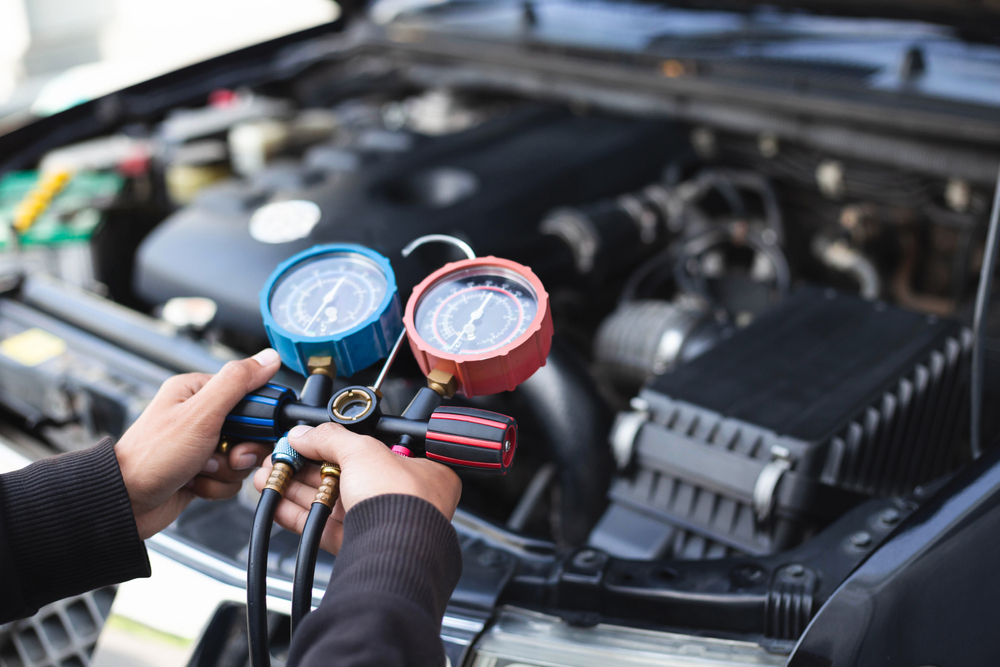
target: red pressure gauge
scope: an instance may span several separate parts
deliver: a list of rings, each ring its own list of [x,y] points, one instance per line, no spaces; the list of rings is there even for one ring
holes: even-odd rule
[[[450,263],[430,275],[415,287],[406,307],[404,323],[413,353],[424,374],[437,370],[452,374],[457,379],[457,392],[467,397],[487,395],[513,389],[528,378],[544,364],[551,347],[553,328],[548,296],[541,282],[529,268],[509,260],[492,257],[483,257]]]

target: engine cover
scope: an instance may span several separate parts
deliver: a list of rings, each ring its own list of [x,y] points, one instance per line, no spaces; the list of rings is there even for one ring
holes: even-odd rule
[[[590,544],[625,558],[720,557],[734,553],[768,554],[794,545],[865,497],[906,493],[954,468],[966,421],[971,333],[952,322],[817,288],[804,288],[710,351],[651,382],[639,395],[649,410],[621,415],[611,439],[618,448],[631,447],[631,469],[612,485],[611,506],[591,535]]]
[[[430,233],[457,234],[469,242],[480,255],[494,254],[531,264],[532,240],[545,213],[557,205],[580,203],[635,188],[657,178],[666,160],[687,143],[684,133],[669,124],[574,116],[565,111],[530,107],[454,135],[416,140],[408,151],[375,156],[358,149],[357,160],[308,159],[274,166],[251,181],[230,181],[203,192],[195,202],[166,220],[142,243],[137,256],[135,288],[140,297],[156,305],[176,296],[203,296],[215,300],[219,307],[217,321],[229,329],[252,334],[263,333],[256,297],[274,266],[297,252],[318,243],[351,242],[366,245],[392,258],[402,296],[436,265],[424,266],[418,261],[401,261],[399,251],[412,239]],[[307,200],[319,205],[320,219],[305,237],[283,243],[265,243],[253,237],[248,227],[252,216],[263,205],[288,200]]]

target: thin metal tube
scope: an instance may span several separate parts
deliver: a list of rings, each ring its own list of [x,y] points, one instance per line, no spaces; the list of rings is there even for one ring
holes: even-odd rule
[[[403,329],[388,356],[372,388],[375,392],[379,391],[400,349],[402,344],[406,337],[406,330]]]
[[[974,459],[982,454],[981,428],[983,393],[985,370],[985,344],[987,311],[997,257],[1000,221],[1000,173],[998,173],[997,181],[982,264],[979,285],[977,292],[974,315],[974,340],[971,381],[971,429],[970,438],[971,452]]]
[[[453,236],[441,234],[430,234],[415,239],[408,244],[402,249],[401,253],[404,258],[408,257],[411,253],[419,247],[427,243],[434,242],[441,242],[450,244],[458,248],[466,255],[468,259],[475,259],[476,255],[470,245],[463,241]]]

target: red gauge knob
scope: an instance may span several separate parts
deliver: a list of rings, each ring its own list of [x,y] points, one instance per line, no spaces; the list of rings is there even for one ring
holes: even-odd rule
[[[429,421],[425,444],[425,457],[453,467],[462,467],[485,472],[505,474],[512,464],[517,444],[517,425],[513,418],[497,413],[472,408],[442,407],[434,411]]]
[[[423,372],[427,374],[435,370],[449,373],[457,379],[457,392],[467,397],[492,394],[513,389],[532,375],[544,364],[551,347],[553,328],[548,296],[541,282],[529,268],[509,260],[492,257],[484,257],[450,263],[430,275],[415,288],[407,304],[404,321],[411,348]]]

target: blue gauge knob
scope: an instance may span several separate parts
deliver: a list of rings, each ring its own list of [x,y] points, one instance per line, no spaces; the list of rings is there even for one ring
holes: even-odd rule
[[[287,366],[303,375],[307,374],[307,361],[314,356],[332,356],[339,376],[350,376],[387,356],[402,330],[401,310],[394,273],[387,258],[365,247],[352,244],[318,245],[295,255],[279,265],[269,278],[261,293],[261,311],[269,340]]]

